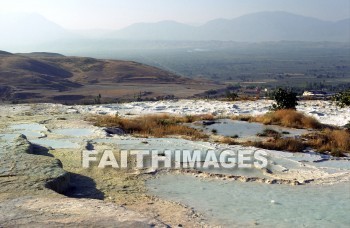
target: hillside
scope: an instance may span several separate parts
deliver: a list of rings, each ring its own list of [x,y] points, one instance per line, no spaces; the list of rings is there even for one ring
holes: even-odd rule
[[[148,91],[148,93],[153,94],[152,89],[148,90],[147,85],[163,87],[174,85],[197,84],[198,82],[170,73],[160,69],[139,63],[126,61],[110,60],[102,60],[90,58],[78,57],[68,57],[53,53],[12,54],[7,52],[0,52],[0,84],[2,85],[0,89],[0,96],[4,99],[30,100],[34,99],[45,100],[80,100],[100,94],[113,98],[127,94]]]

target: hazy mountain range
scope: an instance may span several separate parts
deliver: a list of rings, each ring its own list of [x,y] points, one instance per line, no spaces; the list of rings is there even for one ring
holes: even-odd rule
[[[1,49],[17,48],[28,46],[41,48],[40,45],[59,41],[64,42],[83,40],[88,40],[92,41],[101,40],[169,40],[177,41],[181,40],[192,41],[206,41],[210,40],[227,41],[253,42],[276,41],[286,40],[293,41],[324,41],[347,42],[350,40],[350,19],[333,22],[297,15],[285,12],[261,12],[243,16],[233,19],[218,19],[210,21],[200,26],[193,26],[171,21],[163,21],[156,23],[141,23],[135,24],[120,30],[111,31],[101,30],[86,30],[82,31],[70,30],[65,29],[58,25],[37,14],[18,14],[0,15],[0,26],[1,34],[0,39]]]
[[[232,20],[226,19],[217,19],[209,22],[201,26],[191,26],[171,21],[164,21],[156,23],[145,23],[135,24],[124,29],[111,33],[111,37],[124,39],[165,40],[209,40],[232,41],[251,42],[274,41],[288,40],[293,41],[336,41],[345,42],[350,40],[350,19],[335,22],[323,21],[318,19],[296,15],[284,12],[261,12],[240,17]]]

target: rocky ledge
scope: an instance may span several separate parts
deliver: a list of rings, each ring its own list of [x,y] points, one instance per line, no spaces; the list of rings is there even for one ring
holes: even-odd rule
[[[24,226],[29,227],[47,226],[54,227],[100,226],[117,227],[150,227],[157,226],[164,227],[165,225],[155,219],[146,217],[138,213],[125,209],[124,207],[98,200],[88,199],[76,199],[67,197],[57,193],[63,193],[69,188],[70,182],[70,174],[63,169],[62,164],[59,160],[54,158],[39,148],[35,147],[28,142],[25,136],[21,135],[13,138],[10,143],[0,143],[0,227]]]
[[[62,193],[69,187],[69,173],[65,172],[60,161],[48,155],[35,154],[33,147],[27,140],[25,136],[19,135],[18,137],[13,139],[13,142],[5,147],[0,155],[1,158],[0,163],[0,189],[2,193],[8,193],[20,195],[24,195],[29,192],[34,194],[38,191],[49,191],[49,189],[56,191],[54,192]]]

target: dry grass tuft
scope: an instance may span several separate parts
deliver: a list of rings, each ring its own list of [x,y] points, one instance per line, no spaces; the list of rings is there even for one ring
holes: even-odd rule
[[[257,134],[257,136],[264,137],[272,137],[278,139],[276,138],[281,138],[282,134],[277,131],[276,131],[272,129],[267,128],[263,130],[263,132]]]
[[[325,130],[319,133],[314,133],[304,136],[307,140],[306,144],[316,149],[321,152],[324,152],[328,151],[332,153],[336,153],[341,154],[345,152],[349,153],[350,151],[350,132],[346,130],[339,130],[325,129]]]
[[[247,115],[239,115],[237,116],[232,116],[231,119],[233,120],[246,121],[253,122],[252,120],[254,117]]]
[[[303,142],[297,139],[291,138],[277,138],[279,139],[275,139],[263,142],[249,142],[245,145],[250,146],[252,146],[265,149],[272,150],[286,151],[293,152],[302,152],[306,147],[303,143]]]
[[[203,114],[199,115],[187,115],[184,117],[177,117],[181,119],[183,123],[192,123],[197,121],[208,120],[215,120],[215,117],[211,114]]]
[[[125,132],[145,137],[150,136],[162,138],[163,137],[177,135],[184,136],[194,140],[207,139],[210,137],[201,131],[184,125],[181,123],[188,123],[201,120],[212,120],[215,118],[211,115],[189,116],[182,117],[180,116],[173,116],[165,114],[149,115],[132,118],[123,118],[119,116],[96,116],[88,119],[97,126],[104,127],[117,127],[122,128]],[[247,146],[253,146],[266,149],[295,152],[301,152],[309,146],[320,152],[327,152],[334,156],[342,156],[346,153],[350,153],[350,131],[327,128],[321,131],[302,136],[302,138],[281,138],[272,131],[268,130],[264,133],[275,138],[261,142],[248,142],[243,144]],[[254,118],[267,124],[276,124],[288,127],[305,128],[314,128],[318,129],[326,127],[311,117],[306,116],[293,110],[281,110]],[[232,137],[223,137],[218,142],[231,145],[238,144]]]
[[[288,109],[284,110],[279,110],[255,117],[251,117],[249,121],[258,122],[265,124],[274,125],[278,125],[286,127],[306,129],[320,129],[324,127],[321,123],[314,118],[309,116],[307,116],[304,114],[291,109]]]
[[[165,114],[161,114],[159,115],[148,115],[134,118],[130,119],[117,116],[97,116],[90,119],[96,126],[103,127],[117,127],[121,128],[126,132],[130,134],[135,134],[143,136],[147,136],[162,137],[173,135],[179,135],[186,136],[193,139],[204,139],[209,137],[200,131],[196,129],[186,126],[180,124],[190,121],[187,117],[182,117],[172,116]],[[200,118],[205,118],[203,117],[197,117]]]
[[[238,144],[233,138],[229,137],[224,137],[219,140],[218,141],[219,143],[231,145],[238,145]]]
[[[266,149],[273,150],[278,150],[294,152],[301,152],[308,147],[310,147],[321,153],[327,153],[332,155],[338,157],[344,156],[345,153],[350,153],[350,132],[346,130],[340,130],[326,129],[321,132],[317,132],[305,135],[301,138],[277,138],[266,141],[260,142],[249,142],[244,145],[253,146]]]

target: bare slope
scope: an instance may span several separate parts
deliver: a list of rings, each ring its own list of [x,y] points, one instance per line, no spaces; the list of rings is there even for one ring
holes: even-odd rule
[[[146,91],[147,85],[162,87],[164,88],[171,85],[197,84],[197,82],[154,67],[135,62],[112,60],[103,60],[81,57],[67,57],[59,54],[40,52],[25,54],[14,54],[0,51],[0,96],[4,99],[30,100],[34,98],[39,99],[39,101],[62,100],[68,100],[72,99],[77,100],[82,100],[89,96],[95,96],[101,93],[106,96],[114,98],[121,95],[130,94],[130,90],[125,85],[132,86],[132,93],[138,93],[141,91]]]

